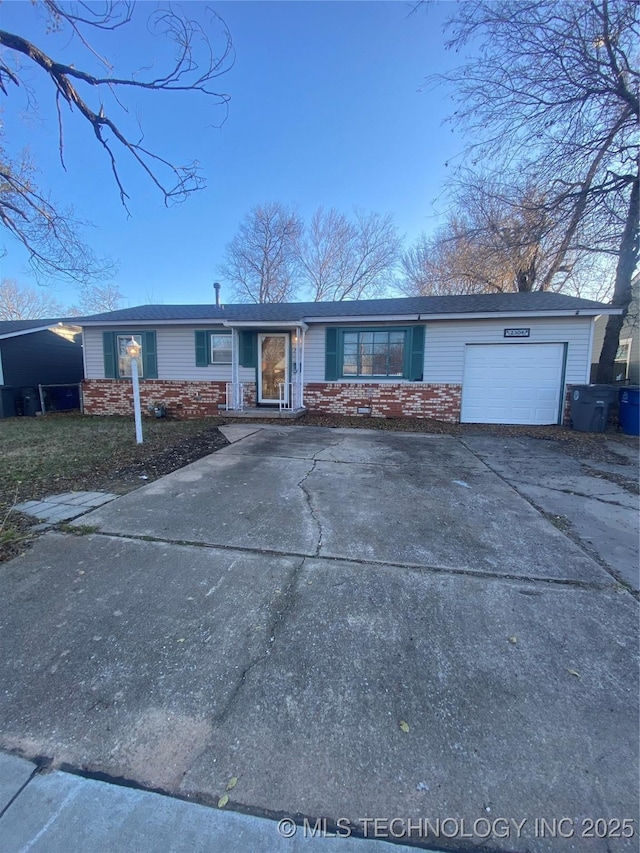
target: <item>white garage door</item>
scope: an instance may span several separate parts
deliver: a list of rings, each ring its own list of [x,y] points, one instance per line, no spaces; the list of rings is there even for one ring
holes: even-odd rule
[[[474,345],[468,344],[465,348],[465,363],[462,392],[461,423],[555,424],[558,420],[564,361],[564,344],[516,344]]]

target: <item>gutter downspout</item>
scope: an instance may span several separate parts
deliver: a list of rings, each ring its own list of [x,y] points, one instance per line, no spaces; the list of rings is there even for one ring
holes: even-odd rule
[[[598,318],[596,317],[591,317],[588,348],[588,356],[587,361],[585,383],[590,385],[591,379],[591,374],[593,355],[593,350],[595,327],[595,323]]]

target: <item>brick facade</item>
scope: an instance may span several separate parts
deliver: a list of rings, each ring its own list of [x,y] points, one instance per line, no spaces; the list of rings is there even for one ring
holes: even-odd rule
[[[461,402],[461,384],[433,384],[420,382],[386,383],[361,383],[326,382],[305,384],[304,395],[305,406],[312,412],[356,416],[364,414],[374,417],[404,417],[427,418],[454,423],[459,422]],[[357,408],[369,408],[371,413],[359,413]]]
[[[181,418],[216,416],[223,411],[218,407],[224,405],[226,400],[226,383],[222,381],[198,381],[140,380],[141,407],[143,415],[148,414],[148,406],[160,403],[165,406],[170,417]],[[83,404],[85,413],[93,415],[130,415],[133,408],[132,384],[130,380],[90,379],[83,382]],[[250,406],[255,405],[255,384],[245,384],[245,403]]]
[[[327,383],[306,383],[304,391],[305,406],[310,412],[356,416],[429,418],[455,423],[460,421],[461,384],[395,383]],[[165,406],[170,417],[182,418],[216,416],[224,412],[220,407],[225,403],[226,383],[221,381],[140,380],[140,387],[142,412],[148,414],[148,406],[160,403]],[[93,415],[130,415],[133,407],[132,385],[130,380],[90,379],[83,382],[83,401],[85,413]],[[256,406],[256,383],[245,383],[245,406]],[[369,408],[371,412],[359,413],[358,408]]]

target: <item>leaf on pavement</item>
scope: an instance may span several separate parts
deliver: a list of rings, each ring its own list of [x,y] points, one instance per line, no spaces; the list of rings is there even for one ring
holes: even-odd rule
[[[227,804],[229,801],[229,796],[225,793],[218,801],[217,807],[220,808],[224,808]]]
[[[236,786],[238,782],[238,777],[233,776],[229,781],[226,786],[226,791],[229,791],[236,787]]]
[[[409,724],[405,721],[404,720],[400,720],[399,725],[400,728],[403,733],[408,733],[410,730]]]

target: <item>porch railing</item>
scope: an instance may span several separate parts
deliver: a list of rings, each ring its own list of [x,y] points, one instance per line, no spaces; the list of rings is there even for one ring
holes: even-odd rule
[[[300,381],[278,383],[279,399],[279,407],[280,411],[295,410],[302,408],[302,386]]]
[[[238,382],[226,382],[226,391],[225,410],[230,411],[243,411],[245,407],[245,390],[244,383]]]

